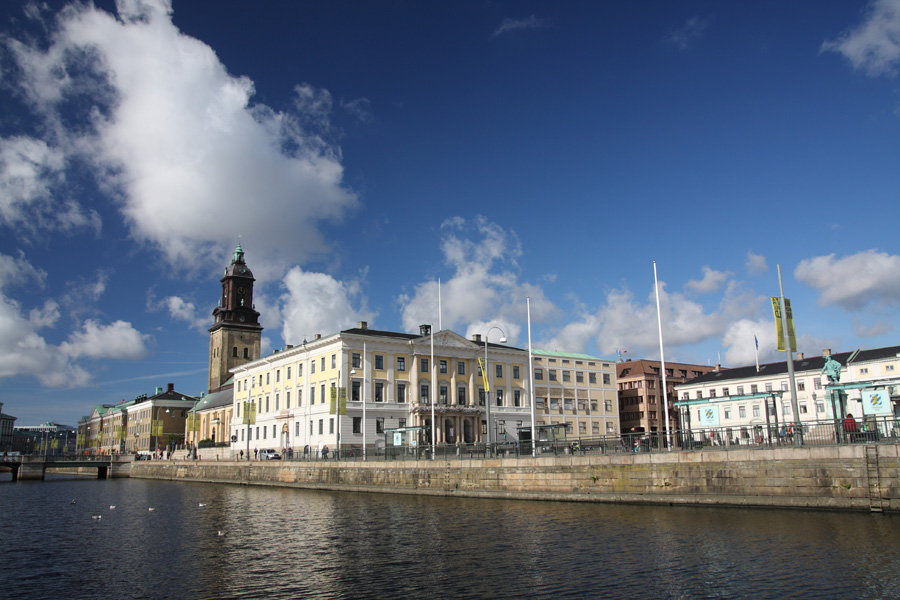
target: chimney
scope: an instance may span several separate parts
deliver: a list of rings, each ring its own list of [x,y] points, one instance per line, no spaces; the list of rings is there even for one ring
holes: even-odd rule
[[[715,366],[714,371],[714,372],[718,372],[721,371],[721,365],[717,363]]]
[[[422,336],[426,336],[431,334],[431,325],[427,324],[422,324],[424,325],[420,325],[420,335]]]
[[[358,329],[367,330],[368,326],[367,321],[359,321],[357,325]]]
[[[832,352],[831,349],[823,349],[822,353],[824,357],[826,357],[831,356]]]
[[[168,383],[167,386],[167,392],[173,392],[174,390],[174,383]]]
[[[804,359],[804,355],[802,352],[798,352],[797,354],[797,358],[798,360],[802,360]]]
[[[287,346],[286,344],[286,349],[288,350],[293,348],[294,346],[289,344]]]
[[[318,333],[314,335],[314,340],[318,340],[322,337],[320,333]]]
[[[156,389],[156,395],[157,395],[161,394],[163,389],[161,386],[157,386]]]
[[[472,341],[481,343],[481,334],[476,334],[478,333],[472,335]]]

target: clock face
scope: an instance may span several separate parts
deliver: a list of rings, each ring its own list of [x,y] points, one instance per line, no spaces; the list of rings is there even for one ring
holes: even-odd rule
[[[245,316],[241,315],[243,316],[240,316],[240,320],[241,322],[245,322]]]
[[[239,286],[237,290],[238,294],[242,295],[245,293],[245,289],[243,286]]]

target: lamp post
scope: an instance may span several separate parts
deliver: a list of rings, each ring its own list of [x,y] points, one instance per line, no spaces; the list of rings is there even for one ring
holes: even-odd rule
[[[488,341],[489,335],[492,330],[496,329],[502,333],[498,343],[506,343],[507,340],[503,331],[499,326],[494,326],[489,329],[485,335],[485,342],[484,379],[486,387],[485,393],[486,395],[485,402],[487,431],[489,447],[493,442],[490,412],[491,397],[490,392],[490,374],[488,362]]]

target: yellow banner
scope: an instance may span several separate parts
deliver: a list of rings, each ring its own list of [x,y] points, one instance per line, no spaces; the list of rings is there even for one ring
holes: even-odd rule
[[[346,403],[347,399],[345,387],[330,387],[329,414],[335,414],[338,393],[339,393],[340,403],[340,415],[346,415]]]
[[[242,424],[246,425],[250,425],[255,424],[256,420],[256,410],[255,403],[243,402],[243,411]]]
[[[478,362],[479,368],[481,372],[484,384],[486,394],[490,392],[490,387],[484,361],[480,356],[477,360]]]
[[[776,329],[776,351],[786,351],[783,324],[779,297],[771,297]],[[791,307],[789,299],[785,298],[785,305],[786,319],[788,330],[788,334],[792,350],[797,351],[797,345]]]

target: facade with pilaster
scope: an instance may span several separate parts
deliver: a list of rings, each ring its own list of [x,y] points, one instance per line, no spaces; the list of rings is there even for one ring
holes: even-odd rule
[[[357,327],[295,345],[232,369],[235,378],[232,433],[238,440],[233,446],[235,451],[267,448],[300,450],[307,445],[313,453],[323,448],[361,451],[364,444],[369,452],[383,446],[386,430],[409,429],[408,442],[414,445],[432,444],[432,422],[437,423],[433,434],[438,444],[486,442],[488,426],[486,402],[490,399],[491,426],[502,436],[496,439],[517,439],[514,424],[531,422],[527,351],[499,344],[488,343],[487,392],[479,361],[484,358],[485,344],[479,337],[469,340],[449,330],[435,332],[432,339],[430,326],[423,326],[418,334],[373,330],[363,321]]]

